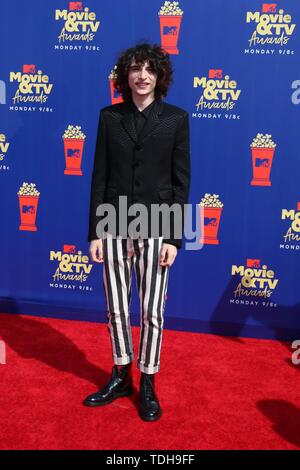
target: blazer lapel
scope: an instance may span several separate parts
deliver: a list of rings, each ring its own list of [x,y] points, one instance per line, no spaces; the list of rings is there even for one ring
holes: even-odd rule
[[[157,101],[155,105],[151,111],[149,116],[143,128],[139,137],[137,136],[135,126],[132,104],[129,102],[124,102],[123,115],[121,122],[124,128],[131,138],[135,143],[143,141],[151,135],[154,130],[161,124],[162,119],[161,115],[163,110],[163,101]]]

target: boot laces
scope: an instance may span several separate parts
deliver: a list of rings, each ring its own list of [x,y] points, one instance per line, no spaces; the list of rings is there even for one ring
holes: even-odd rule
[[[152,379],[146,378],[144,380],[144,387],[145,395],[146,399],[151,400],[153,398],[154,394],[154,389],[153,384],[151,380]]]

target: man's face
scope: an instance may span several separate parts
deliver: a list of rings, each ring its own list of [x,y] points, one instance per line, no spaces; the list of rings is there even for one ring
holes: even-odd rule
[[[157,75],[150,65],[148,61],[143,64],[136,64],[134,58],[129,69],[128,78],[128,84],[131,89],[133,94],[136,94],[140,96],[143,96],[154,93],[155,88],[157,80]]]

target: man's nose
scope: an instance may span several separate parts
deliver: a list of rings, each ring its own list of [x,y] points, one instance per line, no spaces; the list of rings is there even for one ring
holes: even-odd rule
[[[145,79],[147,75],[147,73],[145,69],[141,69],[140,74],[140,78]]]

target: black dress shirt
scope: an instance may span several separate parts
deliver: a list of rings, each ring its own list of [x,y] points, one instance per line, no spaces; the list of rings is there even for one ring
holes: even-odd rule
[[[132,101],[134,115],[136,130],[138,136],[139,136],[144,126],[146,121],[150,114],[156,102],[155,98],[148,106],[141,111],[137,108],[134,102]]]

